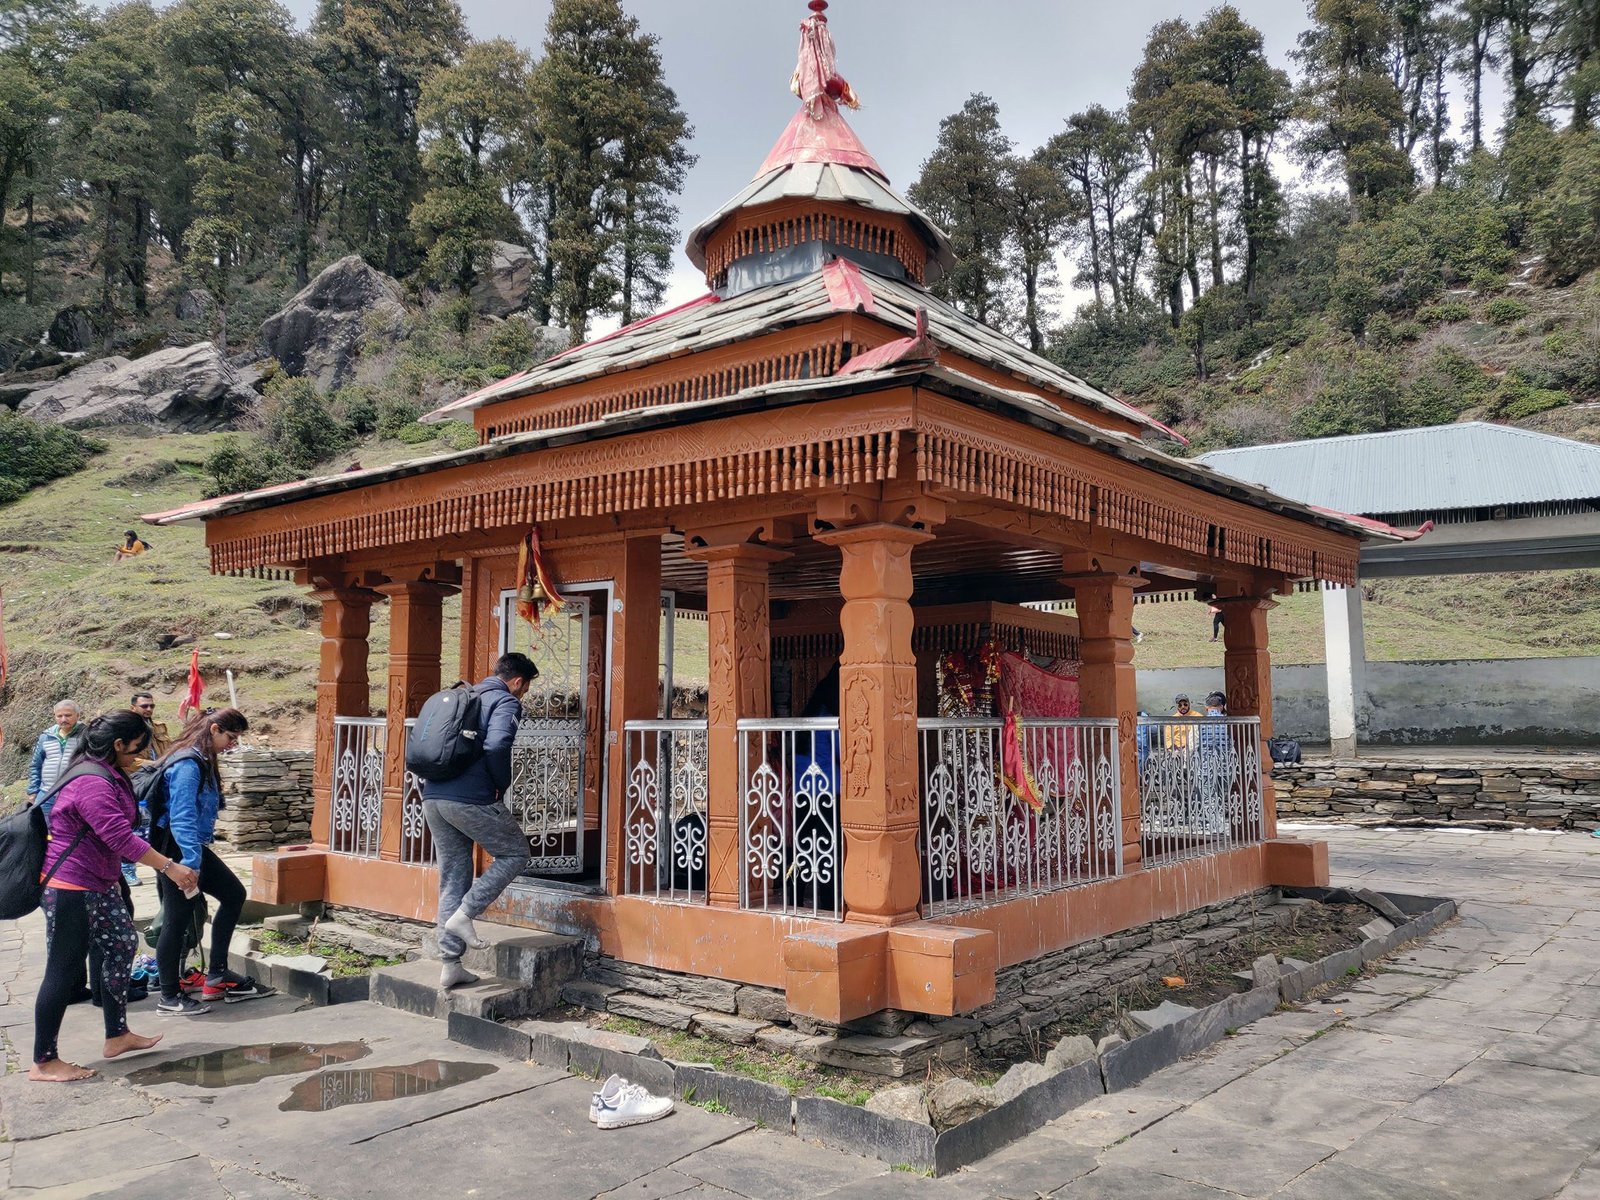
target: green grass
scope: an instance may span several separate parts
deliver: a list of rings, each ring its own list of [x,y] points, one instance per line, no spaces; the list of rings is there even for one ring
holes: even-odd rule
[[[259,947],[265,953],[289,956],[311,954],[326,959],[335,977],[348,977],[368,974],[374,968],[396,965],[405,961],[404,957],[365,955],[344,946],[329,943],[318,939],[314,936],[306,940],[290,939],[273,930],[264,930],[254,936]]]

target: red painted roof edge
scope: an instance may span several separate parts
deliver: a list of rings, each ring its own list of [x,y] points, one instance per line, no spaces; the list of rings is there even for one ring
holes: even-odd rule
[[[1415,541],[1434,528],[1434,521],[1428,520],[1415,529],[1403,529],[1378,520],[1315,504],[1306,505],[1315,511],[1347,520],[1356,524],[1395,536],[1406,541]]]

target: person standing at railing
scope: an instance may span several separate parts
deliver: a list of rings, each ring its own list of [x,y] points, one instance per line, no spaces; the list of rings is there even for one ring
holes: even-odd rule
[[[461,772],[446,779],[423,780],[423,812],[431,832],[439,867],[438,938],[442,963],[440,987],[445,989],[477,982],[479,978],[461,964],[465,949],[486,947],[472,923],[531,862],[527,836],[503,801],[512,777],[512,750],[521,716],[521,701],[539,670],[525,654],[511,652],[498,659],[494,673],[472,689],[478,704],[477,741],[482,749]],[[492,856],[492,863],[475,882],[473,876],[473,848],[476,843]]]
[[[1167,723],[1164,732],[1164,739],[1167,749],[1186,750],[1196,744],[1195,740],[1196,728],[1191,722],[1197,722],[1203,714],[1193,708],[1188,694],[1180,693],[1173,698],[1175,706],[1171,716],[1178,719]]]

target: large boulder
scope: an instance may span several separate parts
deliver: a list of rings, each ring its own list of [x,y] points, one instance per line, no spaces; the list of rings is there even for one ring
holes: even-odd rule
[[[49,345],[59,350],[69,352],[83,352],[96,348],[101,339],[95,316],[89,309],[74,305],[59,310],[52,319],[46,335]]]
[[[376,343],[394,344],[404,336],[411,322],[400,284],[353,254],[326,267],[282,309],[263,323],[259,334],[265,350],[292,376],[310,376],[321,390],[335,389],[353,378],[360,355]]]
[[[487,316],[506,317],[524,308],[532,295],[538,265],[534,255],[526,247],[497,240],[493,245],[490,260],[478,282],[471,290],[470,297],[474,310]]]
[[[210,341],[193,345],[161,349],[134,361],[115,355],[88,363],[65,377],[29,392],[18,404],[18,411],[37,420],[77,426],[92,425],[136,424],[174,432],[201,432],[228,427],[255,408],[260,399]]]

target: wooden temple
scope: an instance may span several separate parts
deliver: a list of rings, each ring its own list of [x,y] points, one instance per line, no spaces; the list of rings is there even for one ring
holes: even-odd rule
[[[795,84],[803,104],[749,186],[688,237],[709,292],[444,406],[436,416],[472,420],[482,440],[472,449],[209,500],[149,521],[204,521],[214,572],[290,567],[322,609],[313,846],[259,856],[252,889],[261,901],[322,901],[432,921],[436,879],[416,782],[402,766],[407,721],[443,682],[482,678],[508,648],[533,653],[542,675],[527,697],[508,803],[528,833],[534,863],[489,919],[585,936],[595,952],[636,963],[784,989],[791,1011],[840,1022],[887,1008],[951,1015],[993,1000],[997,970],[1078,942],[1273,885],[1326,883],[1325,847],[1277,837],[1266,745],[1271,723],[1267,610],[1300,580],[1353,584],[1361,542],[1387,533],[1241,483],[1168,452],[1173,436],[1152,419],[942,302],[927,289],[953,261],[947,237],[898,192],[846,123],[824,17],[814,4]],[[1190,593],[1223,608],[1229,717],[1203,729],[1154,728],[1137,717],[1132,618],[1137,597]],[[566,604],[532,625],[515,617],[518,547],[534,528]],[[368,636],[375,605],[389,606],[387,702],[372,712]],[[460,593],[460,646],[441,646],[443,602]],[[704,680],[704,706],[674,706],[682,679]]]

